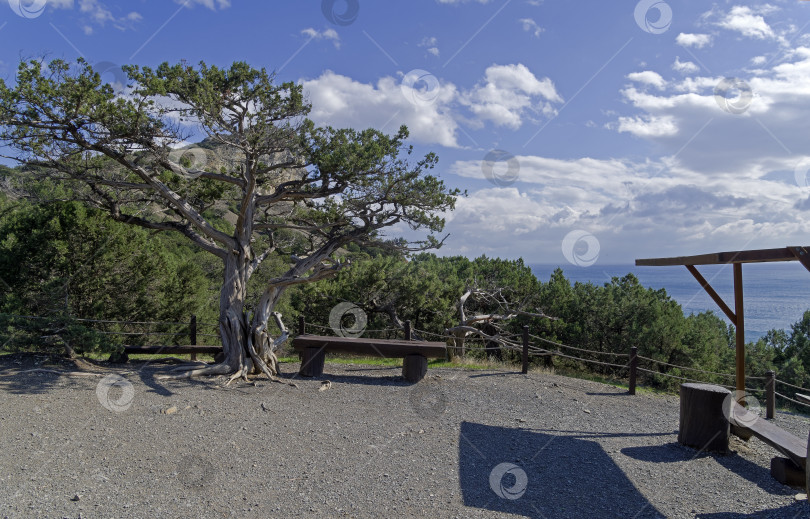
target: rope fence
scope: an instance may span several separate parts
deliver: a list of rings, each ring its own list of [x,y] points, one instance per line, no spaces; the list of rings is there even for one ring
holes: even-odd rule
[[[590,350],[565,344],[528,333],[528,327],[524,326],[522,337],[522,346],[516,343],[522,334],[506,333],[490,336],[468,332],[464,335],[454,335],[438,333],[411,327],[411,322],[406,320],[404,330],[406,339],[411,340],[412,331],[418,333],[420,337],[441,339],[447,341],[460,341],[465,344],[471,342],[498,343],[501,349],[512,351],[520,351],[522,355],[522,373],[527,373],[530,356],[547,358],[556,357],[615,369],[628,372],[629,394],[635,394],[638,374],[642,373],[654,377],[658,376],[684,382],[709,383],[732,390],[736,390],[735,386],[650,369],[638,365],[640,360],[651,367],[656,366],[716,377],[724,377],[728,379],[736,379],[736,374],[718,372],[689,366],[683,366],[644,356],[638,354],[636,347],[631,348],[629,353]],[[775,372],[768,372],[767,376],[747,376],[746,379],[752,381],[764,381],[764,388],[747,387],[743,389],[749,393],[764,394],[767,402],[766,417],[773,418],[775,411],[775,396],[795,404],[810,407],[810,405],[791,398],[775,391],[775,384],[780,383],[801,391],[808,390],[777,379]],[[610,356],[616,359],[629,359],[625,365],[572,355],[539,347],[537,342],[563,349],[594,355]],[[299,317],[299,332],[303,334],[307,325],[322,330],[332,328],[303,322],[303,317]],[[529,338],[534,339],[535,345],[529,342]]]
[[[590,350],[565,344],[529,333],[525,325],[522,334],[507,333],[491,336],[482,334],[450,335],[413,328],[410,321],[405,321],[403,328],[366,329],[362,333],[403,333],[406,340],[412,340],[414,332],[421,338],[431,337],[445,340],[460,341],[464,344],[498,344],[500,349],[521,353],[522,373],[528,373],[529,357],[550,359],[556,357],[616,369],[627,373],[630,394],[635,394],[637,378],[639,372],[653,377],[658,376],[687,382],[710,383],[733,390],[734,386],[726,385],[655,370],[649,368],[656,366],[674,369],[716,377],[736,378],[734,374],[724,373],[687,366],[682,366],[638,354],[636,347],[631,348],[629,353]],[[188,336],[191,347],[196,346],[198,337],[220,339],[219,333],[198,333],[200,327],[218,328],[219,324],[198,322],[193,314],[188,322],[128,321],[76,318],[70,320],[85,323],[112,326],[145,326],[156,327],[179,326],[184,327],[177,331],[131,331],[100,329],[93,330],[102,335],[129,337],[179,337]],[[781,384],[797,391],[810,392],[810,390],[776,378],[776,374],[771,371],[765,376],[747,376],[747,380],[764,381],[764,388],[745,388],[746,392],[765,394],[768,405],[767,417],[773,417],[775,396],[799,406],[810,407],[810,405],[775,391],[776,384]],[[537,346],[537,342],[563,349],[592,355],[609,356],[616,359],[628,359],[627,363],[608,362],[547,349]],[[303,334],[307,328],[335,332],[332,327],[305,322],[304,316],[299,316],[299,334]],[[33,320],[48,320],[47,316],[31,316],[0,313],[0,317]],[[639,366],[639,361],[646,363],[648,367]],[[192,359],[196,359],[196,353],[191,353]],[[170,350],[172,346],[159,346]],[[535,344],[530,344],[529,339],[534,339]],[[203,346],[210,349],[216,346]]]
[[[17,319],[36,321],[52,321],[59,323],[65,321],[90,324],[93,333],[104,336],[127,338],[139,338],[143,340],[126,341],[123,347],[123,353],[189,353],[191,360],[196,360],[197,352],[210,353],[221,348],[220,333],[199,333],[199,329],[218,329],[219,325],[214,323],[198,322],[195,315],[191,316],[189,321],[185,322],[161,321],[124,321],[105,319],[92,319],[61,316],[49,317],[0,313],[0,318]],[[198,338],[213,339],[207,341],[210,345],[204,346],[197,343]],[[153,337],[158,338],[169,338],[174,344],[164,344],[169,341],[148,340]],[[188,342],[181,344],[184,337],[188,337]],[[18,328],[14,328],[13,334],[18,334]],[[171,331],[172,327],[181,327],[175,331]],[[54,334],[59,336],[60,329]]]

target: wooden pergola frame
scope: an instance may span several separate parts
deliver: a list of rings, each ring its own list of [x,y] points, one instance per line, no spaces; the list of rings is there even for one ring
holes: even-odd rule
[[[745,391],[745,352],[742,263],[754,263],[788,261],[799,261],[810,272],[810,246],[791,246],[783,248],[736,251],[705,254],[700,255],[663,258],[639,259],[635,261],[636,266],[665,266],[684,265],[735,326],[736,334],[736,387],[738,391]],[[719,265],[722,264],[733,264],[734,294],[734,312],[725,302],[696,268],[696,265]]]

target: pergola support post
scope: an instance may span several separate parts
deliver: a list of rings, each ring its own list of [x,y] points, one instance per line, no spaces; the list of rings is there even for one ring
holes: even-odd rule
[[[735,327],[736,337],[736,389],[741,392],[745,392],[745,345],[744,322],[743,288],[742,267],[742,263],[734,263],[733,268],[735,303],[735,312],[736,320]]]

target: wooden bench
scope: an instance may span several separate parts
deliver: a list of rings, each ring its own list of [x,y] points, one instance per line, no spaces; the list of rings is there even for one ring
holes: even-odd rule
[[[762,417],[754,415],[732,399],[728,401],[732,392],[722,387],[708,384],[684,383],[680,388],[681,402],[680,424],[678,442],[703,450],[728,450],[728,440],[730,432],[747,441],[751,436],[755,436],[785,456],[771,459],[771,475],[782,484],[805,487],[810,495],[810,473],[807,469],[807,458],[810,439],[806,442]]]
[[[302,361],[299,375],[307,377],[322,376],[326,352],[374,356],[385,358],[403,358],[403,375],[409,382],[417,382],[424,378],[427,368],[427,358],[446,358],[446,344],[442,342],[431,342],[390,339],[377,339],[322,336],[305,334],[297,336],[292,342],[293,348],[301,354]]]
[[[804,441],[794,435],[761,417],[759,417],[751,423],[743,424],[737,423],[733,424],[745,431],[747,431],[789,458],[797,467],[805,469],[808,449],[807,441]],[[745,409],[737,403],[733,403],[737,408],[737,413],[745,413]]]

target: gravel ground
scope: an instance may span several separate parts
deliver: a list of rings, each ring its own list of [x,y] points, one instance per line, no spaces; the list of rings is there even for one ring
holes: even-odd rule
[[[611,518],[695,517],[719,519],[751,517],[809,517],[808,501],[796,499],[799,492],[771,479],[768,466],[774,451],[756,439],[732,444],[736,452],[728,455],[704,454],[677,444],[678,397],[646,394],[631,396],[611,386],[538,372],[523,375],[505,371],[430,369],[424,382],[408,385],[392,367],[327,364],[324,378],[296,380],[297,388],[264,380],[221,387],[221,381],[157,381],[154,377],[168,367],[129,365],[105,378],[22,371],[38,367],[61,370],[31,357],[0,356],[0,517],[108,518],[207,517],[452,517]],[[780,413],[775,421],[804,439],[810,429],[809,419]],[[285,370],[292,373],[298,365],[285,364]]]

